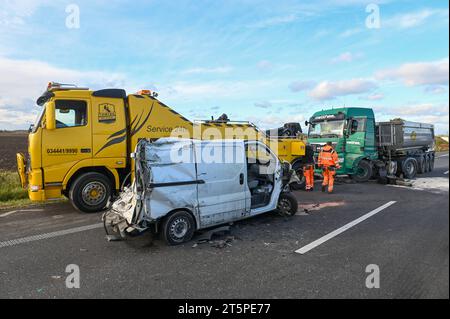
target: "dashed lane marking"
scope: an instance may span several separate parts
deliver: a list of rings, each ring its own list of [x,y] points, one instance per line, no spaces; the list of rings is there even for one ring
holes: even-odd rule
[[[26,209],[22,210],[17,210],[11,211],[1,214],[0,213],[0,218],[9,216],[10,215],[20,212],[32,212],[45,211],[42,209]]]
[[[396,203],[396,201],[391,201],[387,203],[368,213],[332,232],[303,247],[295,251],[295,252],[300,254],[304,254],[333,238],[362,222],[367,219],[382,211]]]
[[[86,231],[101,228],[103,227],[103,222],[95,224],[84,226],[63,230],[47,233],[30,236],[6,241],[0,242],[0,248],[4,248],[32,242],[47,239],[64,236],[67,235]]]

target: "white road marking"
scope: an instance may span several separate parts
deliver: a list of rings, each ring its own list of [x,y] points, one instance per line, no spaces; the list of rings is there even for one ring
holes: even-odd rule
[[[437,156],[437,158],[439,158],[448,157],[449,155],[450,154],[445,154],[443,155]]]
[[[397,185],[386,185],[389,187],[402,188],[412,190],[421,191],[425,191],[425,189],[423,188],[411,186]]]
[[[0,213],[0,218],[3,217],[5,217],[13,214],[19,212],[31,212],[44,211],[44,209],[25,209],[23,210],[16,210],[8,212],[1,214]]]
[[[449,173],[449,171],[444,172],[444,175],[448,175]]]
[[[334,231],[326,235],[307,245],[295,251],[295,252],[300,254],[304,254],[308,252],[318,246],[335,237],[349,229],[354,226],[360,223],[374,215],[380,212],[396,203],[396,201],[391,201],[370,212],[349,223]]]
[[[84,226],[63,230],[53,232],[49,233],[40,234],[16,239],[0,242],[0,248],[8,247],[22,244],[36,241],[58,237],[76,233],[85,231],[90,230],[101,228],[103,227],[103,223],[95,224]]]

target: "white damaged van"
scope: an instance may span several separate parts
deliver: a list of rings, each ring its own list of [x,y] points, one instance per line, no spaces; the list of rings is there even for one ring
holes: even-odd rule
[[[281,163],[277,156],[263,143],[256,141],[230,140],[217,140],[205,141],[186,139],[164,138],[156,141],[140,140],[132,157],[135,163],[135,177],[133,185],[123,191],[104,217],[105,227],[119,233],[122,237],[133,236],[149,230],[161,234],[168,244],[174,245],[189,241],[197,230],[232,222],[271,211],[277,211],[284,216],[292,216],[297,212],[298,202],[290,192],[288,185],[295,177],[289,163]]]

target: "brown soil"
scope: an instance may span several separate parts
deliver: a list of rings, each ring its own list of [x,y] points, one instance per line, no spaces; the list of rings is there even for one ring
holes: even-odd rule
[[[20,152],[26,155],[27,151],[27,132],[23,131],[13,131],[11,132],[0,132],[0,170],[7,170],[14,171],[17,169],[16,158],[16,153]]]

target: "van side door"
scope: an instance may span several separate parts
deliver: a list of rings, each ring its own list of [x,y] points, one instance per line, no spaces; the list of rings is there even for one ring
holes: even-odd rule
[[[198,185],[198,198],[201,228],[207,227],[240,219],[245,216],[250,207],[250,194],[247,183],[247,172],[245,156],[245,148],[243,142],[222,142],[214,141],[198,143],[196,149],[197,171],[198,178],[206,183]]]

